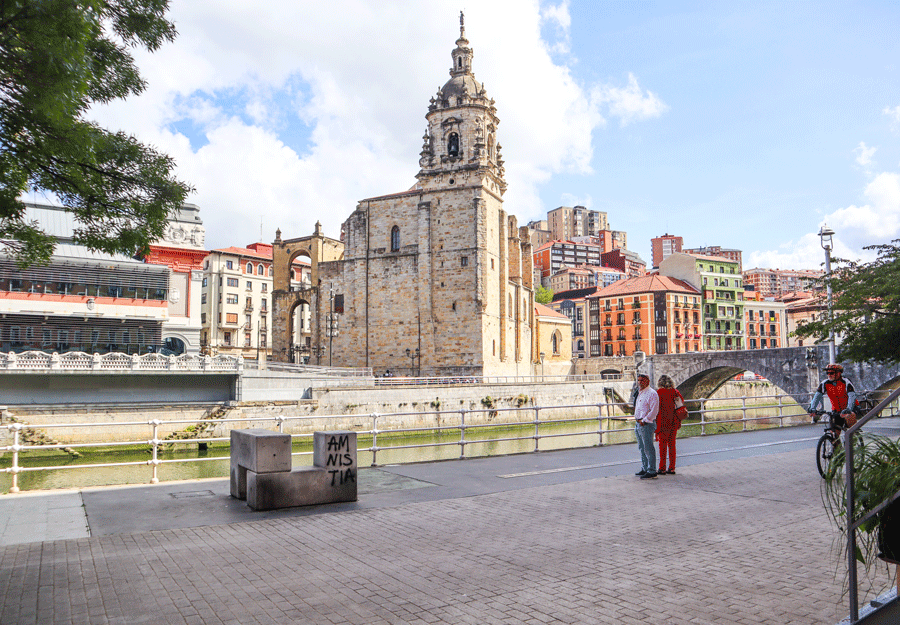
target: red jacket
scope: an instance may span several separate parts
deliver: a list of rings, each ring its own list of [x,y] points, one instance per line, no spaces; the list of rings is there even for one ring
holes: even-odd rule
[[[658,388],[657,392],[659,396],[659,413],[657,419],[657,432],[664,431],[677,431],[681,426],[681,422],[675,415],[675,398],[681,398],[683,403],[683,398],[678,390],[674,388]]]

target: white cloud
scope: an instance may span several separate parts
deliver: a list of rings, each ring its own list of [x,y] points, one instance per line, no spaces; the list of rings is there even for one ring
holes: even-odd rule
[[[178,176],[197,187],[191,200],[200,206],[210,248],[246,244],[259,238],[261,215],[264,239],[271,240],[277,227],[286,238],[307,235],[320,220],[327,235],[335,236],[360,199],[408,189],[415,182],[429,98],[449,79],[450,53],[458,36],[458,3],[440,0],[416,6],[399,1],[372,3],[361,0],[338,0],[323,4],[275,0],[250,7],[240,0],[224,0],[217,3],[173,2],[171,16],[180,32],[176,41],[153,54],[139,53],[136,60],[150,88],[139,97],[94,110],[101,124],[130,132],[174,156],[178,165]],[[539,199],[539,187],[557,173],[590,174],[595,132],[606,124],[605,116],[620,118],[622,125],[661,114],[667,107],[655,94],[644,91],[630,73],[627,86],[578,84],[569,70],[576,59],[554,60],[553,55],[567,50],[571,19],[568,0],[542,6],[538,1],[491,0],[479,3],[466,12],[466,34],[474,51],[474,73],[496,101],[501,122],[498,134],[507,167],[506,208],[523,222],[540,216],[548,210]],[[553,41],[541,38],[543,25]]]
[[[850,205],[827,214],[819,226],[826,222],[834,232],[834,256],[852,260],[872,261],[877,256],[873,251],[862,249],[866,246],[887,243],[900,237],[900,174],[892,172],[881,172],[866,186],[863,195],[866,201],[863,205]],[[821,247],[817,233],[808,233],[799,240],[786,243],[777,250],[754,252],[748,255],[750,264],[744,263],[748,267],[755,266],[785,268],[817,268],[824,260],[824,252]]]
[[[884,114],[889,116],[890,120],[890,127],[892,131],[900,133],[900,106],[892,107],[886,107],[883,111]]]
[[[860,142],[859,146],[852,151],[856,154],[856,161],[860,166],[867,167],[872,164],[872,157],[877,150],[875,147],[868,147],[864,142]]]
[[[645,93],[638,83],[637,78],[629,72],[628,85],[624,88],[607,85],[595,87],[592,91],[592,98],[597,106],[606,107],[610,116],[619,118],[622,127],[634,121],[658,117],[667,111],[669,107],[655,94],[649,91]]]

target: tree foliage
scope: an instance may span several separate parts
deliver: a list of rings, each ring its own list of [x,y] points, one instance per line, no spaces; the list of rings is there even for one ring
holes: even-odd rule
[[[169,0],[0,0],[0,237],[20,265],[48,262],[56,241],[24,217],[26,207],[19,198],[29,190],[54,194],[78,222],[74,240],[94,250],[132,255],[162,236],[169,212],[180,207],[191,187],[172,177],[173,160],[122,132],[111,132],[86,119],[89,107],[140,93],[145,87],[129,50],[133,47],[154,51],[177,35],[173,24],[165,19]]]
[[[831,280],[833,295],[833,319],[829,319],[827,311],[816,321],[801,324],[796,331],[797,336],[811,336],[821,340],[827,340],[832,330],[842,337],[840,352],[842,358],[860,362],[871,361],[900,362],[900,252],[899,239],[890,244],[876,245],[865,248],[877,251],[878,257],[875,261],[863,263],[835,260],[837,267],[823,280]]]
[[[539,284],[538,284],[535,290],[535,302],[542,304],[549,304],[552,300],[554,294],[552,290],[545,288]]]

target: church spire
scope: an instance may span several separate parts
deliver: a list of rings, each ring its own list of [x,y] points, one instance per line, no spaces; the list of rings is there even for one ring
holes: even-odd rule
[[[472,73],[472,61],[473,53],[472,49],[468,46],[469,42],[465,36],[464,13],[460,11],[460,36],[456,43],[456,47],[452,52],[453,65],[449,73],[453,77]]]

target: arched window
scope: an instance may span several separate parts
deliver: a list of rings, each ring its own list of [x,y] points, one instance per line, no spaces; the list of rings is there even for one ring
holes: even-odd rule
[[[459,138],[458,134],[454,132],[449,135],[448,142],[448,155],[452,157],[457,157],[459,154]]]
[[[395,225],[391,231],[391,237],[390,241],[391,245],[391,251],[399,251],[400,247],[400,231],[399,227]]]
[[[273,267],[270,266],[268,269],[268,277],[273,277]]]
[[[559,354],[559,332],[557,331],[552,334],[551,339],[551,346],[553,354]]]
[[[578,351],[584,351],[584,342],[583,340],[579,340],[578,343]]]
[[[246,273],[252,275],[253,273],[253,264],[251,263],[247,263],[246,268]]]
[[[261,264],[257,266],[257,275],[265,275],[265,267]]]

